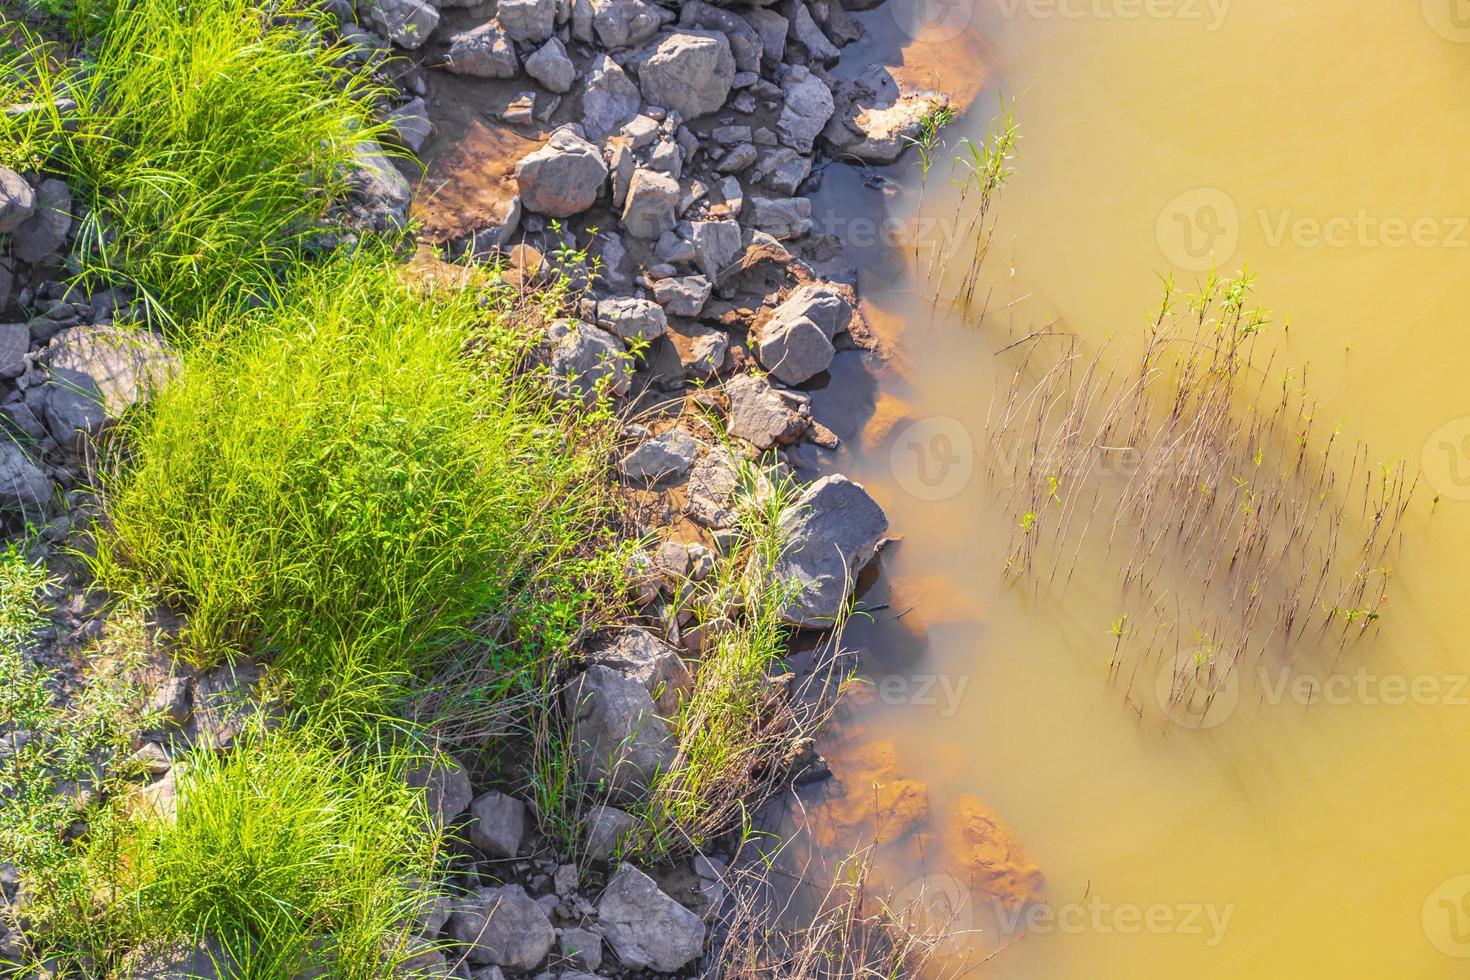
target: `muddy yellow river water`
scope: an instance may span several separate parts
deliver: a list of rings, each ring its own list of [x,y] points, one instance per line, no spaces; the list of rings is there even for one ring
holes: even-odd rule
[[[866,742],[891,741],[905,777],[928,785],[928,836],[886,860],[887,884],[958,873],[942,842],[944,815],[955,798],[975,793],[999,815],[1044,873],[1046,914],[1009,924],[961,911],[990,957],[975,975],[1014,978],[1442,978],[1470,976],[1470,353],[1470,9],[1455,0],[964,0],[917,9],[933,59],[985,85],[973,110],[945,138],[983,137],[999,95],[1014,99],[1024,138],[1001,198],[985,278],[992,310],[978,325],[927,306],[925,283],[903,275],[857,223],[841,230],[864,266],[865,291],[898,350],[849,421],[840,467],[868,485],[905,539],[884,556],[886,581],[864,598],[887,607],[849,633],[875,686],[845,717]],[[1200,730],[1169,723],[1155,697],[1152,676],[1129,692],[1107,674],[1119,594],[1101,557],[1063,588],[1008,586],[999,572],[1013,529],[983,473],[986,408],[1005,369],[995,351],[1049,322],[1092,345],[1140,331],[1169,269],[1188,282],[1213,262],[1231,273],[1246,263],[1260,276],[1256,298],[1276,314],[1266,337],[1282,365],[1307,366],[1321,416],[1370,447],[1373,462],[1402,458],[1426,475],[1406,518],[1385,616],[1337,661],[1304,649],[1299,670],[1322,684],[1315,702],[1248,667],[1236,702]],[[882,193],[834,170],[827,193],[848,215],[914,217],[918,175],[908,171],[903,193]],[[937,165],[926,182],[923,215],[955,214],[946,165]],[[835,373],[856,385],[861,372],[849,359]]]

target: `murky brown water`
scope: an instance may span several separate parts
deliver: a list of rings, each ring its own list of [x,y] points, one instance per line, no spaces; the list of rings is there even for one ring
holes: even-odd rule
[[[863,266],[864,291],[897,346],[892,368],[867,381],[855,354],[841,357],[818,414],[846,440],[837,467],[866,482],[905,539],[885,555],[885,581],[864,597],[880,609],[849,632],[875,685],[847,714],[849,744],[892,743],[890,758],[834,759],[852,782],[927,785],[927,814],[907,785],[887,792],[900,817],[878,832],[905,839],[886,848],[885,881],[894,888],[930,875],[970,879],[946,834],[947,815],[970,793],[983,799],[1045,874],[1045,914],[1006,930],[977,893],[976,948],[998,952],[978,974],[1001,977],[1454,977],[1470,971],[1470,661],[1464,622],[1470,569],[1470,229],[1470,21],[1456,21],[1453,0],[1391,3],[1074,0],[977,0],[928,9],[930,46],[909,46],[906,62],[986,81],[973,112],[947,138],[982,137],[999,93],[1015,98],[1024,136],[1013,179],[1002,195],[986,275],[993,312],[977,325],[934,309],[879,233],[884,217],[915,217],[917,173],[901,194],[885,193],[834,166],[819,204]],[[1113,557],[1089,553],[1066,588],[1007,585],[1000,570],[1015,527],[985,469],[985,422],[993,393],[1015,364],[994,352],[1052,321],[1091,347],[1140,334],[1169,268],[1189,281],[1214,258],[1225,271],[1247,264],[1260,275],[1256,298],[1277,314],[1262,342],[1278,350],[1275,368],[1308,366],[1320,416],[1371,447],[1371,462],[1402,458],[1427,476],[1407,517],[1385,616],[1340,658],[1302,642],[1295,672],[1327,683],[1311,708],[1273,672],[1243,671],[1238,700],[1198,731],[1168,722],[1147,669],[1131,691],[1108,675],[1119,602]],[[919,215],[948,220],[957,212],[946,168],[933,170]]]

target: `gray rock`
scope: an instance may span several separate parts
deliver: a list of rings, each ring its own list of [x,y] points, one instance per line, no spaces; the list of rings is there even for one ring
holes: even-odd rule
[[[446,67],[451,73],[486,78],[514,78],[518,73],[519,65],[513,44],[505,32],[494,19],[472,29],[452,36],[446,56]]]
[[[497,966],[489,966],[476,971],[470,975],[470,980],[505,980],[504,972]]]
[[[14,171],[0,166],[0,234],[9,234],[34,215],[36,207],[36,195],[30,184]]]
[[[411,101],[389,113],[386,120],[394,135],[396,142],[412,152],[417,153],[433,131],[432,124],[428,116],[427,105],[423,98],[415,97]]]
[[[772,571],[775,580],[792,583],[797,593],[781,613],[783,621],[803,627],[829,627],[841,611],[857,573],[871,560],[888,529],[887,517],[862,486],[840,475],[831,475],[812,484],[780,516],[778,525],[787,545]]]
[[[558,38],[552,37],[541,47],[527,57],[524,62],[525,71],[546,89],[556,93],[564,93],[569,92],[575,79],[575,68],[562,43]]]
[[[498,0],[496,17],[506,35],[514,41],[538,44],[550,38],[555,28],[557,0]]]
[[[415,49],[421,46],[438,26],[440,15],[432,5],[421,0],[363,0],[358,5],[359,13],[367,23],[394,43],[409,49]]]
[[[709,280],[701,275],[682,277],[675,277],[659,280],[654,286],[656,299],[669,315],[688,318],[698,316],[711,294],[712,286]]]
[[[0,312],[10,305],[14,283],[14,275],[8,259],[0,258]]]
[[[685,153],[682,147],[677,143],[669,140],[660,140],[648,154],[647,168],[666,174],[675,179],[681,176]]]
[[[679,9],[679,27],[703,29],[724,34],[730,45],[737,72],[759,72],[764,47],[761,35],[749,21],[733,11],[725,10],[699,0],[686,0]]]
[[[666,14],[659,7],[644,0],[590,0],[592,12],[591,25],[597,39],[606,50],[615,50],[641,45],[654,37],[666,19]]]
[[[800,154],[811,154],[815,140],[822,132],[834,112],[834,100],[830,88],[821,78],[813,74],[804,66],[792,66],[782,83],[784,105],[777,122],[777,130],[781,140]]]
[[[424,790],[426,809],[432,824],[439,828],[445,827],[466,810],[473,798],[473,792],[468,775],[462,765],[450,755],[439,753],[418,763],[404,776],[408,786]]]
[[[730,92],[735,72],[735,62],[725,35],[710,31],[682,30],[667,35],[642,55],[638,68],[640,89],[647,102],[674,110],[687,120],[721,109]]]
[[[406,225],[411,198],[411,187],[379,143],[373,140],[363,140],[356,145],[353,164],[348,176],[348,191],[347,214],[350,223],[361,228],[381,232],[400,230]]]
[[[487,856],[498,858],[513,858],[518,856],[526,825],[526,806],[521,801],[501,793],[492,791],[484,794],[473,801],[469,808],[472,820],[468,827],[469,838],[472,844]]]
[[[941,93],[927,90],[902,90],[886,66],[872,65],[852,81],[842,86],[837,100],[838,107],[822,136],[838,152],[849,154],[869,163],[886,164],[894,162],[920,133],[925,119],[949,104],[948,97]]]
[[[595,805],[589,811],[584,822],[584,843],[589,857],[594,860],[607,861],[614,857],[621,842],[634,825],[634,818],[623,810],[609,805]]]
[[[20,261],[35,264],[55,257],[65,245],[72,226],[72,199],[68,184],[63,180],[49,178],[41,181],[36,190],[34,211],[29,218],[19,223],[11,232],[11,252]]]
[[[482,256],[503,248],[508,245],[519,225],[522,215],[522,210],[519,196],[514,196],[507,200],[494,202],[487,210],[485,219],[486,223],[472,234],[470,238],[469,248],[472,254]]]
[[[655,257],[661,263],[676,264],[696,261],[696,250],[692,243],[672,231],[661,236],[655,247]]]
[[[76,326],[61,330],[37,356],[44,381],[27,392],[27,401],[45,422],[52,437],[65,448],[81,448],[77,439],[95,437],[107,424],[119,418],[129,407],[150,397],[178,371],[178,359],[157,335],[145,330],[108,326]]]
[[[814,60],[831,63],[840,57],[840,51],[831,42],[814,21],[808,8],[803,0],[797,0],[789,5],[790,12],[790,25],[788,37],[802,45]]]
[[[624,228],[634,237],[646,240],[655,240],[673,228],[676,222],[675,207],[680,197],[680,188],[676,179],[646,167],[639,167],[633,172],[621,217]]]
[[[34,516],[45,509],[55,491],[51,481],[13,438],[2,438],[0,442],[0,510],[12,511],[17,510],[28,516]]]
[[[758,230],[766,233],[780,241],[805,236],[812,228],[810,199],[804,197],[774,198],[752,196],[748,199],[752,209],[750,222]]]
[[[851,319],[851,306],[842,294],[824,284],[809,284],[794,291],[776,308],[761,327],[756,352],[761,363],[772,376],[787,384],[800,384],[827,369],[834,355],[833,337],[847,329]]]
[[[631,482],[649,484],[678,479],[688,472],[698,454],[698,444],[688,433],[676,428],[646,441],[630,452],[621,460],[619,467],[625,479]]]
[[[587,661],[609,667],[642,683],[663,716],[672,717],[677,710],[680,700],[692,691],[694,680],[690,670],[674,648],[647,631],[639,628],[631,628],[620,632],[611,640],[590,649],[587,654]]]
[[[627,76],[621,67],[604,54],[598,54],[588,68],[582,103],[584,128],[589,138],[600,141],[636,117],[641,103],[639,89]]]
[[[547,335],[555,345],[551,360],[552,375],[557,381],[557,392],[562,397],[576,397],[587,401],[595,395],[599,382],[605,383],[611,394],[622,395],[627,393],[631,385],[631,371],[623,345],[616,337],[590,324],[568,319],[555,322]]]
[[[706,935],[705,925],[698,916],[661,891],[651,878],[630,865],[622,864],[598,901],[598,919],[605,932],[609,944],[625,967],[660,970],[670,972],[682,969],[701,955]]]
[[[534,212],[560,218],[575,215],[591,207],[607,181],[608,170],[597,147],[579,136],[568,126],[555,131],[544,146],[520,160],[516,165],[515,174],[523,207]]]
[[[722,368],[729,349],[729,338],[723,331],[688,321],[671,322],[668,337],[674,348],[682,373],[689,377],[703,379],[715,374]]]
[[[625,205],[630,184],[637,164],[633,149],[626,137],[614,136],[608,139],[605,148],[605,153],[611,180],[612,193],[611,197],[614,208],[620,209]]]
[[[515,970],[532,970],[545,960],[555,942],[554,929],[544,910],[518,885],[477,888],[474,894],[457,902],[448,922],[448,932],[451,938],[466,947],[466,957],[471,963],[483,964],[488,963]]]
[[[568,928],[563,931],[559,941],[560,952],[573,966],[589,970],[595,970],[601,965],[603,954],[601,936],[587,929],[579,928]],[[564,973],[561,980],[565,980],[569,974]]]
[[[763,186],[772,191],[784,195],[793,195],[811,173],[811,158],[788,147],[783,146],[771,149],[764,155],[758,165],[759,179]]]
[[[634,150],[643,149],[650,145],[659,137],[659,124],[649,116],[638,114],[622,126],[622,135],[626,137]]]
[[[758,157],[758,152],[755,146],[749,143],[744,143],[732,148],[720,161],[717,167],[718,171],[724,173],[737,173],[745,170],[754,165]]]
[[[760,37],[762,44],[762,61],[768,68],[781,64],[783,60],[786,40],[789,29],[789,20],[775,11],[760,7],[742,11],[743,15]]]
[[[23,323],[0,324],[0,378],[10,379],[19,377],[25,370],[24,356],[30,351],[31,340],[29,327]]]
[[[596,322],[598,326],[611,331],[627,342],[639,339],[651,340],[664,335],[667,329],[667,317],[662,307],[648,299],[626,297],[601,300],[597,303]]]
[[[721,276],[744,252],[742,231],[735,221],[726,220],[722,221],[697,221],[692,223],[690,237],[698,264],[707,279],[712,282],[719,282]]]
[[[671,766],[676,756],[676,746],[649,693],[639,680],[602,665],[594,665],[572,682],[563,695],[565,712],[571,719],[571,737],[578,776],[585,782],[597,785],[614,801],[636,799],[645,793],[654,774]]]
[[[797,440],[810,424],[809,409],[805,412],[793,408],[789,402],[764,379],[753,375],[741,375],[727,381],[725,389],[730,401],[730,408],[727,420],[727,431],[732,435],[745,440],[762,451],[779,444],[789,444]]]
[[[735,515],[731,506],[739,478],[735,460],[724,447],[713,448],[693,466],[687,486],[688,499],[686,510],[692,520],[706,527],[715,528],[729,527],[735,522]]]
[[[127,954],[119,968],[119,976],[134,980],[223,980],[236,976],[240,965],[228,949],[212,935],[208,935],[199,942],[177,942],[161,947],[145,947]]]

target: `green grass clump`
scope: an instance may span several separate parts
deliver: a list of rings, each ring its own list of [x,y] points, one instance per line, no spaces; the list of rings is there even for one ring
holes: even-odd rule
[[[110,9],[84,3],[85,10],[105,10],[105,23],[85,62],[59,62],[41,47],[0,61],[0,93],[7,102],[69,100],[76,106],[0,118],[0,163],[25,169],[41,166],[69,177],[83,218],[78,249],[84,280],[129,282],[162,320],[182,324],[218,306],[251,303],[297,263],[331,203],[343,195],[348,167],[360,142],[375,135],[369,108],[376,91],[366,75],[347,70],[339,50],[324,44],[318,31],[320,15],[312,5],[292,2],[264,6],[251,0],[120,0]]]
[[[147,593],[186,615],[183,656],[202,666],[240,655],[270,657],[302,702],[366,716],[398,708],[409,691],[454,674],[483,686],[481,704],[535,690],[549,654],[565,648],[612,577],[613,558],[599,553],[610,417],[605,412],[571,412],[550,403],[543,378],[528,370],[525,355],[564,300],[558,286],[530,298],[493,282],[483,287],[421,289],[386,262],[358,254],[308,274],[293,297],[233,329],[210,323],[204,333],[222,338],[187,357],[184,372],[124,432],[127,451],[104,481],[109,521],[98,537],[94,568],[101,585],[123,594]]]
[[[95,840],[84,857],[99,887],[94,900],[107,927],[88,953],[125,962],[128,955],[211,938],[232,960],[237,980],[280,980],[311,975],[365,979],[398,976],[394,968],[412,953],[412,922],[436,896],[423,884],[436,870],[441,836],[428,822],[422,795],[403,780],[412,757],[390,751],[344,750],[330,732],[307,729],[247,738],[223,755],[200,750],[176,765],[177,821],[159,820],[146,810],[117,824],[109,836]]]

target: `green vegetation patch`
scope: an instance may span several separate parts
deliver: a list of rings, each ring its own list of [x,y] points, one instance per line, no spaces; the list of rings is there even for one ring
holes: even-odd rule
[[[369,104],[377,93],[367,74],[350,71],[338,49],[323,42],[314,6],[290,2],[265,6],[249,0],[120,0],[110,9],[94,3],[84,9],[104,12],[105,26],[84,60],[60,62],[41,46],[0,60],[0,103],[36,103],[35,111],[0,117],[0,163],[22,171],[41,167],[67,175],[83,219],[78,254],[86,280],[128,282],[163,318],[181,324],[214,308],[251,302],[291,269],[319,232],[319,222],[345,190],[349,168],[362,141],[376,135]]]
[[[612,578],[613,559],[599,552],[599,528],[605,521],[608,414],[558,408],[526,357],[565,298],[556,286],[532,298],[495,283],[438,289],[418,288],[381,260],[359,254],[309,274],[293,297],[231,331],[212,323],[205,332],[222,339],[191,354],[180,378],[131,423],[104,486],[110,518],[98,538],[95,571],[102,585],[119,593],[147,595],[186,615],[183,655],[201,667],[240,655],[271,657],[302,702],[365,715],[401,708],[404,694],[451,675],[483,685],[483,702],[504,700],[539,683],[549,654],[565,649]]]

